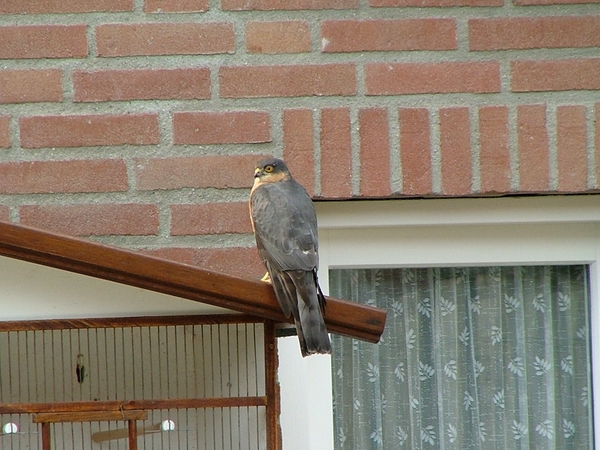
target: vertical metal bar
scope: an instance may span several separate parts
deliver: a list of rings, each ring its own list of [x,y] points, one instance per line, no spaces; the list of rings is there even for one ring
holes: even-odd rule
[[[265,388],[267,399],[266,411],[267,431],[267,450],[281,450],[281,445],[279,422],[280,407],[279,400],[279,392],[277,382],[277,370],[278,366],[277,343],[275,333],[275,322],[266,320],[264,324],[265,376]]]
[[[166,394],[163,389],[163,366],[160,353],[161,351],[161,331],[163,327],[159,326],[156,329],[155,343],[156,345],[156,356],[157,370],[156,374],[152,372],[153,381],[155,381],[154,385],[157,386],[156,390],[152,393],[158,397],[156,398],[167,398],[168,393],[168,389]],[[154,342],[151,339],[151,348]]]
[[[218,325],[211,325],[210,342],[210,360],[212,364],[212,368],[210,368],[211,376],[212,383],[213,395],[221,395],[216,393],[216,385],[219,375],[215,373],[215,366],[220,368],[221,364],[221,361],[216,362],[217,355],[215,355],[215,328],[217,336],[219,336],[219,330]],[[217,408],[211,409],[212,417],[213,435],[212,433],[213,440],[215,444],[215,449],[217,442]]]
[[[16,343],[17,363],[16,368],[19,375],[19,382],[17,386],[17,395],[19,399],[24,398],[26,394],[24,392],[28,384],[27,377],[27,373],[23,366],[26,361],[26,353],[22,351],[21,346],[21,337],[25,333],[20,331],[16,333]]]
[[[250,347],[249,326],[255,327],[254,323],[250,324],[246,323],[244,325],[244,336],[245,344],[243,350],[245,357],[245,364],[246,386],[245,395],[251,395],[250,382],[250,372],[253,368],[251,367],[250,358]],[[253,442],[252,441],[251,437],[252,435],[251,424],[252,424],[253,412],[257,407],[247,407],[247,431],[248,435],[247,438],[249,443]]]
[[[87,353],[85,356],[84,361],[88,362],[86,367],[87,375],[90,376],[89,372],[92,368],[91,361],[91,347],[90,343],[91,341],[90,330],[89,328],[85,330],[85,337],[86,341]],[[86,384],[85,392],[86,394],[85,400],[90,400],[93,398],[92,391],[92,385],[91,380]],[[82,386],[83,388],[83,383]]]
[[[223,370],[224,366],[227,362],[223,354],[223,348],[226,344],[222,338],[222,332],[221,325],[220,322],[217,326],[218,332],[218,340],[217,342],[219,358],[219,382],[220,396],[226,396],[225,387],[226,386],[225,381]],[[225,448],[225,408],[219,408],[220,413],[221,425],[221,445]]]
[[[39,382],[38,375],[40,369],[38,365],[37,351],[38,352],[36,341],[37,343],[37,337],[38,331],[32,331],[32,350],[27,353],[32,356],[33,360],[33,380],[31,384],[33,387],[33,394],[30,399],[34,398],[37,399],[39,398],[39,394],[38,390]]]
[[[202,382],[202,395],[207,397],[207,381],[208,377],[206,364],[205,343],[205,325],[198,325],[200,340],[200,350],[201,354],[200,359],[201,364]],[[204,424],[203,428],[202,433],[204,440],[204,444],[206,447],[207,439],[208,420],[206,408],[201,410]]]
[[[14,401],[13,386],[13,379],[16,379],[11,372],[11,367],[12,369],[14,363],[11,358],[12,352],[12,333],[8,331],[7,336],[7,362],[6,366],[8,370],[8,401]]]
[[[78,330],[64,330],[67,334],[68,338],[68,343],[67,360],[66,369],[71,371],[71,377],[69,377],[70,383],[69,393],[71,402],[77,400],[75,393],[76,385],[79,384],[76,379],[73,375],[75,372],[75,367],[77,359],[78,352],[73,351],[73,336]],[[75,435],[74,426],[75,425],[71,424],[71,441],[72,445],[75,445]],[[81,432],[83,432],[83,427],[82,425],[79,427]],[[66,378],[65,373],[62,377]]]
[[[144,398],[156,398],[157,394],[155,388],[154,378],[153,374],[156,369],[156,365],[155,356],[153,353],[152,338],[154,331],[152,330],[157,330],[156,333],[158,333],[158,327],[148,327],[147,340],[148,350],[147,354],[149,361],[146,370],[142,370],[143,378],[149,388],[149,394],[144,390]],[[151,448],[154,449],[155,447],[155,439],[151,439]],[[143,359],[142,361],[142,368],[143,366]],[[152,397],[145,397],[149,395]],[[158,340],[158,336],[156,339]]]
[[[241,359],[240,359],[239,336],[240,331],[239,328],[239,324],[235,324],[235,344],[236,354],[237,376],[237,395],[247,395],[247,393],[243,394],[240,389],[241,385],[241,371],[243,370],[240,363]],[[241,433],[241,408],[238,408],[237,419],[237,429],[238,449],[241,450],[241,444],[242,440]]]
[[[114,364],[112,368],[114,376],[114,382],[113,391],[114,399],[117,400],[119,399],[119,377],[118,379],[119,371],[117,367],[120,361],[117,354],[117,331],[120,329],[115,327],[111,329],[112,333],[112,355]],[[107,360],[108,358],[108,344],[107,342]]]
[[[259,368],[258,351],[257,332],[258,324],[254,323],[252,326],[252,334],[254,354],[253,355],[253,369],[254,373],[253,376],[254,380],[253,384],[255,395],[260,395],[262,394],[266,395],[266,393],[259,389]],[[256,413],[256,426],[257,448],[261,447],[261,425],[259,416],[261,408],[259,407],[255,407]],[[264,336],[264,325],[263,328],[262,326]]]

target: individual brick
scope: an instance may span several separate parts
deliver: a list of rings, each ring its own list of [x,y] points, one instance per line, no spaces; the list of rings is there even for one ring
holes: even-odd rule
[[[558,185],[558,190],[564,192],[579,192],[587,189],[587,174],[588,170],[587,161],[587,141],[586,110],[585,106],[579,105],[562,105],[557,107],[556,116],[557,127],[556,131],[557,145]]]
[[[509,138],[508,109],[507,106],[484,106],[479,109],[480,166],[480,188],[482,193],[505,193],[510,191],[511,185]]]
[[[247,23],[245,32],[246,44],[246,49],[248,53],[270,54],[287,53],[301,53],[310,52],[311,46],[310,25],[305,21],[257,22],[253,21]]]
[[[347,52],[380,51],[431,50],[451,50],[457,48],[456,25],[455,19],[389,19],[385,20],[326,20],[321,24],[322,52]]]
[[[0,103],[23,103],[46,102],[59,102],[63,100],[62,79],[62,71],[58,69],[32,70],[27,69],[22,69],[18,70],[0,70]]]
[[[110,192],[120,192],[128,190],[127,170],[124,161],[117,159],[102,159],[98,160],[41,161],[9,162],[0,163],[0,194],[55,193]]]
[[[432,94],[437,93],[492,93],[500,91],[500,70],[498,62],[444,62],[440,63],[367,63],[365,69],[366,95]]]
[[[370,6],[375,7],[459,7],[463,6],[482,7],[504,6],[504,0],[370,0]]]
[[[96,35],[98,56],[107,57],[132,56],[170,55],[182,55],[232,53],[235,49],[235,40],[233,24],[229,23],[139,23],[135,24],[104,24],[96,27]]]
[[[45,58],[85,58],[88,53],[86,30],[86,25],[25,25],[23,26],[8,26],[0,27],[0,59],[22,59]]]
[[[83,236],[120,235],[157,235],[159,226],[158,211],[157,205],[143,204],[79,204],[75,205],[29,205],[21,206],[19,210],[20,223],[26,225],[70,235]]]
[[[469,46],[471,51],[549,48],[569,48],[600,47],[600,16],[560,16],[556,17],[511,17],[479,19],[469,19]]]
[[[205,99],[210,98],[211,87],[210,74],[210,68],[181,68],[179,69],[151,69],[90,71],[76,70],[73,73],[74,100],[81,102],[122,101],[129,100],[188,99]]]
[[[543,192],[548,191],[549,187],[549,145],[547,129],[546,112],[546,105],[542,104],[534,105],[519,105],[517,109],[517,134],[519,162],[520,191]]]
[[[254,168],[259,160],[266,158],[269,155],[256,155],[207,156],[162,158],[140,158],[135,161],[136,189],[146,190],[192,188],[210,188],[223,189],[250,188],[253,183]]]
[[[10,125],[11,116],[5,115],[0,115],[0,148],[11,148]]]
[[[220,86],[220,96],[227,98],[278,97],[319,96],[348,96],[356,94],[356,77],[354,64],[325,64],[323,65],[293,65],[271,66],[229,66],[221,67],[219,72]]]
[[[0,205],[0,221],[8,222],[10,219],[10,209],[9,207],[4,205]]]
[[[402,193],[406,195],[426,195],[432,192],[431,146],[429,113],[427,109],[423,108],[400,108],[399,113],[400,141],[400,156],[402,171],[402,176],[403,184]]]
[[[221,9],[238,11],[243,10],[312,10],[335,9],[355,9],[359,7],[359,0],[299,0],[291,2],[284,0],[221,0]]]
[[[221,112],[203,111],[201,112],[177,112],[173,114],[173,125],[174,143],[179,145],[192,144],[206,145],[211,144],[230,144],[271,142],[269,113],[265,111],[227,111]]]
[[[0,14],[48,14],[71,13],[102,12],[134,11],[134,0],[79,0],[75,1],[65,0],[39,1],[35,0],[31,1],[17,0],[3,0],[0,4]]]
[[[456,107],[452,108],[443,108],[439,110],[440,130],[442,194],[456,196],[467,195],[472,192],[471,133],[470,127],[469,110],[465,107]]]
[[[228,203],[215,203],[197,204],[171,205],[171,235],[175,236],[186,235],[239,234],[252,233],[248,202],[232,202]]]
[[[364,197],[385,197],[391,195],[390,161],[389,120],[387,110],[383,108],[370,108],[359,110],[360,157],[360,195]]]
[[[158,144],[160,139],[157,114],[128,114],[126,115],[83,115],[61,116],[39,116],[23,117],[19,120],[21,140],[21,146],[25,148],[104,146],[115,145],[145,145]]]
[[[320,170],[321,180],[321,196],[325,198],[332,198],[343,199],[352,197],[352,152],[350,110],[347,106],[338,108],[322,108],[321,115],[320,148],[321,152]]]
[[[143,10],[148,13],[176,13],[203,12],[209,10],[209,0],[145,0]]]
[[[144,252],[156,257],[162,258],[200,267],[205,270],[213,271],[243,278],[250,278],[259,279],[265,274],[266,270],[258,254],[256,247],[201,248],[193,247],[168,247],[149,250],[142,249]]]
[[[589,59],[551,60],[532,60],[512,61],[511,66],[511,88],[513,92],[544,91],[587,90],[600,90],[600,58],[591,58]]]
[[[285,109],[283,112],[283,140],[284,144],[283,153],[283,157],[294,178],[306,189],[310,196],[314,196],[315,176],[313,131],[313,117],[312,110],[308,109]]]
[[[572,4],[591,4],[600,3],[600,0],[513,0],[514,5],[523,6],[530,6],[528,5],[534,6],[549,5]]]

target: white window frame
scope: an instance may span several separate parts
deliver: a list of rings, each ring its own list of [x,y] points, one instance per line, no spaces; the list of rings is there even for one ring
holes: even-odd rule
[[[563,196],[462,199],[396,200],[316,203],[319,222],[320,282],[325,292],[329,292],[328,273],[332,268],[412,267],[579,264],[590,264],[591,317],[594,431],[595,448],[600,450],[600,195]],[[292,358],[295,363],[288,359],[296,342],[283,342],[281,354],[290,372],[280,374],[282,386],[282,423],[285,448],[306,448],[328,450],[333,448],[333,421],[327,392],[331,392],[331,363],[329,357]],[[284,423],[287,408],[294,410],[296,418],[302,409],[310,416],[320,411],[312,422],[304,424],[304,435],[300,440],[290,432],[296,426]],[[293,397],[301,398],[302,406],[294,404]],[[295,381],[289,389],[289,376]]]

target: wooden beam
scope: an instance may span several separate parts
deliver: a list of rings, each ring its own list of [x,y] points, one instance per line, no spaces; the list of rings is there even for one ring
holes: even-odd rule
[[[95,277],[208,304],[280,322],[292,322],[282,314],[271,286],[261,282],[238,278],[159,258],[132,251],[10,223],[0,222],[0,255]],[[378,342],[385,326],[386,312],[380,309],[328,297],[325,320],[329,331],[371,342]]]
[[[142,420],[146,420],[148,416],[147,411],[141,410],[125,410],[121,411],[80,411],[66,412],[44,413],[38,413],[33,415],[33,423],[53,423],[76,422],[109,421],[119,421]]]
[[[77,412],[115,411],[119,413],[123,411],[136,410],[186,409],[193,408],[223,408],[243,406],[267,406],[267,396],[256,396],[254,397],[230,397],[208,398],[176,399],[136,400],[114,401],[59,402],[47,403],[0,403],[0,414],[44,413]]]

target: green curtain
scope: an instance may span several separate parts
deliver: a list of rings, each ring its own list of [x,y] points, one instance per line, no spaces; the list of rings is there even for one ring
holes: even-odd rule
[[[334,422],[336,449],[592,449],[591,376],[588,277],[587,266],[478,267],[466,268],[390,269],[338,269],[330,271],[330,293],[335,296],[388,309],[388,319],[381,342],[375,345],[337,336],[333,338]]]

